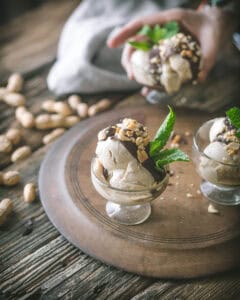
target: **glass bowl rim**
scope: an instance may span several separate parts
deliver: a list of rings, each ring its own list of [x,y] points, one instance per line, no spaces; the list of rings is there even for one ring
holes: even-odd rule
[[[98,183],[102,185],[111,190],[126,193],[135,193],[150,192],[154,190],[158,187],[159,187],[165,183],[165,181],[169,179],[169,174],[167,173],[167,169],[168,165],[164,167],[165,172],[166,175],[164,176],[163,180],[156,184],[158,185],[154,186],[156,187],[146,188],[135,190],[131,189],[131,190],[117,188],[113,187],[109,184],[106,182],[104,182],[101,180],[99,178],[95,173],[93,169],[93,165],[94,161],[98,158],[95,156],[94,156],[91,161],[91,174],[93,174],[95,179],[96,179]]]
[[[205,124],[209,123],[213,123],[213,121],[219,119],[223,117],[217,117],[213,119],[211,119],[201,124],[195,131],[193,137],[193,146],[201,155],[201,156],[205,157],[210,160],[225,166],[233,167],[235,168],[239,167],[239,164],[236,163],[236,164],[225,163],[212,158],[205,154],[204,151],[201,150],[199,145],[197,141],[197,135],[199,131]]]

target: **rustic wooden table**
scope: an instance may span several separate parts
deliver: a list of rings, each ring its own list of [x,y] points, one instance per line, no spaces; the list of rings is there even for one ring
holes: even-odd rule
[[[0,195],[1,199],[9,197],[14,201],[14,211],[9,219],[0,230],[0,299],[180,299],[240,299],[240,271],[235,271],[202,279],[177,281],[146,278],[131,274],[106,265],[88,256],[72,245],[62,236],[49,221],[43,209],[39,200],[29,206],[22,200],[22,189],[25,182],[32,181],[36,182],[40,165],[44,156],[50,147],[42,145],[41,139],[44,133],[29,129],[23,130],[24,142],[32,146],[33,154],[27,159],[18,163],[11,164],[8,156],[1,157],[0,164],[1,169],[6,170],[18,169],[21,174],[21,183],[13,188],[1,188]],[[77,6],[78,0],[68,1],[61,0],[56,3],[49,1],[43,6],[20,17],[0,28],[1,51],[0,56],[0,77],[3,84],[10,72],[17,71],[23,73],[26,80],[24,92],[28,100],[28,105],[35,114],[40,111],[41,102],[51,95],[46,86],[46,76],[55,56],[58,37],[63,24],[69,14]],[[1,103],[0,108],[0,132],[4,132],[11,126],[15,126],[14,110]],[[136,96],[118,95],[112,97],[118,101],[122,100],[117,107],[135,104]],[[91,101],[96,101],[101,95],[91,97]],[[28,228],[29,220],[33,221],[33,227]],[[138,101],[144,101],[138,95]]]

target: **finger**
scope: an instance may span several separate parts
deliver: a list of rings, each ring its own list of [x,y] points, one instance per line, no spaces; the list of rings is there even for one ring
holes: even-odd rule
[[[156,14],[136,19],[136,20],[131,22],[126,25],[113,37],[109,40],[108,39],[107,44],[110,48],[114,48],[119,46],[122,44],[129,38],[136,34],[137,32],[142,26],[147,24],[151,26],[151,25],[160,24],[174,20],[179,21],[181,21],[185,15],[184,10],[180,9],[172,9],[162,12],[160,12]]]
[[[145,97],[148,95],[151,90],[151,89],[147,87],[143,87],[141,90],[140,94]]]
[[[205,80],[209,72],[212,68],[216,60],[217,52],[217,48],[218,46],[215,41],[216,41],[216,37],[215,39],[213,32],[212,35],[209,31],[201,34],[202,38],[200,36],[200,41],[202,53],[202,63],[201,70],[199,74],[199,81],[201,82]],[[204,40],[203,38],[204,35]]]
[[[132,53],[136,50],[134,48],[127,44],[126,44],[123,50],[121,61],[122,66],[123,66],[127,73],[129,79],[133,80],[134,78],[134,76],[132,70],[130,61]]]
[[[134,75],[132,71],[131,62],[131,56],[135,50],[133,47],[128,44],[127,43],[124,47],[121,59],[121,63],[122,65],[125,69],[129,78],[129,79],[133,80],[134,79]],[[133,39],[135,41],[139,41],[146,40],[146,38],[142,36],[134,36]]]

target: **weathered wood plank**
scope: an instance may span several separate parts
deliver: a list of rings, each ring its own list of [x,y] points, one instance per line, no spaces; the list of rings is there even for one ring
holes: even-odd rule
[[[57,43],[63,24],[74,9],[80,2],[76,0],[70,1],[58,0],[60,1],[47,1],[42,5],[36,9],[32,10],[1,27],[0,28],[0,41],[1,45],[0,60],[1,69],[0,72],[0,77],[6,79],[7,73],[17,71],[25,73],[42,66],[51,63],[54,59],[56,55]]]
[[[42,71],[29,78],[25,83],[23,92],[27,100],[27,106],[30,111],[36,116],[39,114],[45,112],[40,108],[43,102],[48,99],[55,99],[54,95],[48,91],[45,79],[50,68],[46,67],[41,70]],[[0,133],[4,133],[8,129],[11,127],[20,128],[23,136],[21,143],[16,147],[26,144],[30,146],[33,151],[37,150],[39,147],[43,146],[42,140],[43,136],[47,134],[51,130],[46,130],[28,129],[22,128],[18,121],[16,121],[15,116],[15,108],[10,107],[3,103],[0,103]],[[113,105],[122,99],[126,93],[105,93],[107,94],[91,95],[84,95],[82,100],[87,102],[91,105],[103,97],[109,97],[113,101]],[[6,154],[0,153],[0,169],[4,168],[11,164],[10,158],[10,154]]]
[[[96,261],[94,261],[85,267],[84,274],[78,271],[74,274],[66,277],[69,271],[63,271],[64,280],[59,278],[58,284],[54,286],[53,284],[56,284],[55,278],[44,284],[43,285],[43,290],[47,285],[48,290],[44,295],[43,299],[58,299],[61,295],[65,300],[69,297],[73,299],[124,299],[125,295],[127,299],[150,284],[154,279],[141,277],[128,273],[122,271],[115,268],[104,265]],[[92,268],[95,264],[94,271]],[[72,267],[75,269],[75,267],[71,266],[70,271]]]
[[[165,300],[180,299],[187,299],[202,300],[200,299],[213,300],[238,299],[240,295],[240,274],[239,270],[234,272],[229,272],[222,275],[218,275],[203,279],[190,280],[178,281],[171,281],[169,285],[167,282],[167,288],[164,288],[164,284],[160,281],[156,282],[140,293],[131,299],[134,300],[157,299]]]

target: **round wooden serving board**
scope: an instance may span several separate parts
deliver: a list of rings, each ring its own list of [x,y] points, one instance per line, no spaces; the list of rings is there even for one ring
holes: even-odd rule
[[[152,136],[168,112],[147,105],[134,109],[127,109],[109,112],[82,122],[72,129],[54,144],[46,156],[40,171],[39,184],[41,201],[49,218],[56,227],[68,240],[88,254],[102,261],[128,271],[148,276],[171,278],[192,278],[227,270],[240,265],[240,208],[218,206],[219,214],[211,214],[206,211],[209,203],[199,192],[200,179],[191,163],[174,163],[171,167],[174,173],[166,190],[161,196],[152,203],[152,215],[144,224],[133,226],[126,226],[114,223],[105,213],[105,201],[95,190],[91,182],[90,173],[90,162],[95,150],[98,131],[124,117],[132,117],[137,119],[148,127]],[[177,121],[175,127],[176,132],[182,134],[187,131],[191,134],[187,139],[187,144],[180,147],[191,155],[192,135],[194,130],[207,118],[197,113],[187,114],[177,110]]]

